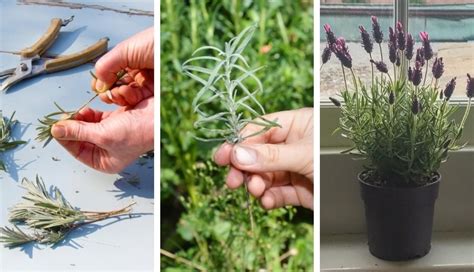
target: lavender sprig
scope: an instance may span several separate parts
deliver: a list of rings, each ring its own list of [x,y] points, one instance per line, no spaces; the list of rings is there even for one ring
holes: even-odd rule
[[[4,227],[0,228],[0,243],[4,243],[6,247],[17,247],[32,242],[43,244],[56,244],[60,242],[71,232],[82,226],[104,220],[113,217],[117,217],[130,213],[131,209],[135,202],[132,203],[122,209],[108,212],[91,212],[79,210],[70,204],[58,188],[54,187],[49,191],[41,178],[37,175],[36,180],[32,181],[24,178],[21,185],[26,191],[22,201],[10,209],[9,221],[13,223],[13,227]],[[23,225],[31,230],[27,232],[20,229],[18,225]]]
[[[0,154],[7,151],[15,148],[21,145],[26,143],[25,141],[15,140],[13,140],[11,133],[14,127],[17,122],[18,121],[14,120],[15,113],[14,111],[10,117],[10,118],[3,117],[1,110],[0,111]],[[3,161],[0,159],[0,171],[5,171],[7,170],[5,165]]]

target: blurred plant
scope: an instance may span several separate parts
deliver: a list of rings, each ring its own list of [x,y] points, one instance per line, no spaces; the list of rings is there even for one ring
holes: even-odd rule
[[[249,239],[250,235],[249,230],[250,224],[245,214],[241,212],[246,206],[240,201],[246,198],[246,193],[242,190],[229,191],[224,184],[224,177],[220,169],[210,161],[196,167],[197,178],[201,183],[202,193],[198,197],[198,204],[193,204],[189,198],[179,197],[186,210],[180,218],[177,231],[184,241],[188,243],[196,241],[199,246],[181,250],[175,254],[163,249],[161,249],[162,263],[179,271],[192,268],[202,271],[257,271],[262,268],[271,271],[308,271],[313,265],[312,258],[307,258],[313,253],[312,232],[312,224],[303,223],[295,224],[287,221],[294,218],[297,209],[291,208],[268,211],[261,209],[256,209],[254,214],[256,219],[255,234]]]
[[[1,154],[7,151],[15,148],[21,145],[27,143],[24,141],[19,141],[12,140],[11,133],[12,130],[17,121],[15,120],[14,119],[15,112],[14,111],[10,117],[10,118],[3,117],[1,110],[0,113],[0,154]],[[0,171],[6,171],[6,167],[4,163],[0,157]]]
[[[50,194],[41,178],[37,176],[35,181],[31,181],[25,178],[22,181],[22,187],[27,191],[25,196],[22,197],[24,201],[16,205],[10,209],[9,221],[13,223],[13,227],[4,227],[0,228],[0,242],[5,244],[6,247],[17,247],[32,242],[44,244],[56,244],[60,242],[72,231],[82,226],[129,213],[135,202],[119,210],[107,212],[96,212],[82,211],[72,206],[64,197],[60,190],[54,186]],[[18,227],[23,224],[27,226],[31,231],[27,233]]]
[[[365,177],[369,181],[388,186],[416,186],[432,182],[438,175],[437,171],[442,163],[448,159],[448,151],[457,150],[463,147],[457,143],[461,137],[463,128],[470,110],[473,88],[469,74],[467,88],[468,104],[462,120],[459,124],[449,118],[459,108],[449,103],[456,81],[456,77],[447,83],[445,90],[440,90],[438,80],[444,72],[443,58],[435,58],[432,67],[432,81],[427,81],[430,60],[434,55],[427,32],[420,32],[422,46],[417,50],[416,57],[412,65],[414,41],[411,35],[404,32],[402,25],[399,21],[394,29],[390,27],[388,43],[390,60],[394,70],[390,77],[389,69],[383,60],[375,61],[369,51],[370,62],[374,64],[380,74],[374,78],[374,71],[372,71],[372,83],[369,87],[357,80],[352,69],[347,63],[351,58],[347,47],[341,42],[344,38],[340,38],[332,45],[333,51],[341,62],[345,81],[344,69],[349,68],[352,74],[355,90],[345,89],[341,91],[342,105],[337,98],[330,98],[336,106],[341,107],[340,130],[343,137],[347,138],[353,142],[353,147],[346,151],[370,161]],[[372,15],[373,37],[380,45],[383,34],[379,29],[377,18]],[[407,75],[403,74],[402,56],[409,66]],[[334,35],[327,25],[326,32],[329,37]],[[366,47],[368,37],[362,36],[363,45]]]

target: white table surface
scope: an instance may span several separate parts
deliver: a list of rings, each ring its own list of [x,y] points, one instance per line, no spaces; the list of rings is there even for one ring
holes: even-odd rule
[[[70,156],[60,145],[53,141],[45,148],[34,140],[36,134],[37,119],[55,110],[54,100],[68,111],[76,109],[91,97],[89,71],[94,68],[90,63],[67,71],[37,77],[21,83],[13,88],[6,94],[0,94],[0,108],[7,117],[15,110],[17,119],[21,122],[14,131],[14,136],[29,142],[25,145],[3,155],[10,173],[0,173],[0,226],[8,225],[8,208],[20,201],[24,190],[18,187],[23,176],[32,179],[38,174],[43,178],[47,186],[55,185],[60,188],[66,197],[73,205],[85,210],[94,210],[103,211],[121,208],[133,201],[137,202],[132,212],[142,214],[138,218],[119,220],[107,220],[73,232],[63,243],[54,248],[29,245],[11,250],[0,245],[0,271],[134,271],[151,270],[153,266],[153,215],[154,201],[153,160],[148,160],[146,165],[140,165],[135,161],[125,171],[131,175],[138,175],[140,179],[139,189],[129,184],[125,173],[113,175],[100,173],[80,163]],[[150,16],[131,16],[125,13],[90,8],[74,9],[41,5],[24,5],[12,0],[0,0],[0,50],[8,50],[17,51],[34,43],[46,30],[51,19],[56,17],[67,18],[74,14],[74,21],[62,29],[59,38],[49,52],[55,54],[76,52],[94,43],[99,39],[106,36],[110,38],[109,49],[133,34],[153,25],[154,18]],[[96,4],[123,10],[131,8],[153,11],[153,1],[131,1],[70,1],[76,3]],[[18,60],[18,56],[0,53],[0,70],[14,67]],[[97,100],[92,103],[91,107],[101,110],[112,110],[114,106],[106,105]],[[54,157],[60,160],[55,162]]]

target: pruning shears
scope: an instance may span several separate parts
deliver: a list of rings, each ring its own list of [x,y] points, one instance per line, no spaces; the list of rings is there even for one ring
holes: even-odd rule
[[[107,50],[109,39],[105,37],[89,47],[79,52],[73,54],[60,56],[53,58],[45,57],[44,54],[49,47],[54,43],[59,34],[61,27],[65,27],[73,20],[74,16],[65,20],[57,18],[52,19],[49,28],[35,44],[20,51],[14,54],[20,55],[20,63],[14,68],[8,69],[0,73],[0,79],[4,79],[0,87],[0,91],[5,91],[12,86],[20,81],[46,73],[53,73],[73,68],[91,61],[104,54]]]

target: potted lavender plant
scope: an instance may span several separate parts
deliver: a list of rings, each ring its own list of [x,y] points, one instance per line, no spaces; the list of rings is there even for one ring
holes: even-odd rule
[[[456,84],[456,77],[449,81],[443,89],[438,82],[444,71],[443,57],[435,58],[427,32],[420,32],[421,46],[415,51],[415,42],[413,36],[406,32],[399,21],[394,28],[389,28],[388,43],[389,63],[383,59],[382,44],[384,35],[376,17],[372,17],[372,36],[363,26],[359,27],[363,47],[368,54],[372,72],[371,84],[365,84],[357,78],[352,67],[352,59],[344,38],[337,38],[328,24],[324,26],[327,38],[327,45],[322,54],[323,66],[334,53],[341,64],[345,87],[340,94],[343,102],[333,96],[329,99],[342,110],[338,131],[353,143],[353,147],[344,152],[353,154],[369,161],[358,177],[365,208],[369,249],[373,255],[382,259],[398,261],[422,257],[430,251],[435,199],[438,195],[441,177],[438,171],[441,164],[447,160],[448,152],[462,148],[460,140],[474,94],[474,81],[468,73],[466,92],[469,101],[461,123],[456,123],[451,116],[458,107],[449,103]],[[353,82],[354,89],[348,88],[347,78],[348,74]]]

